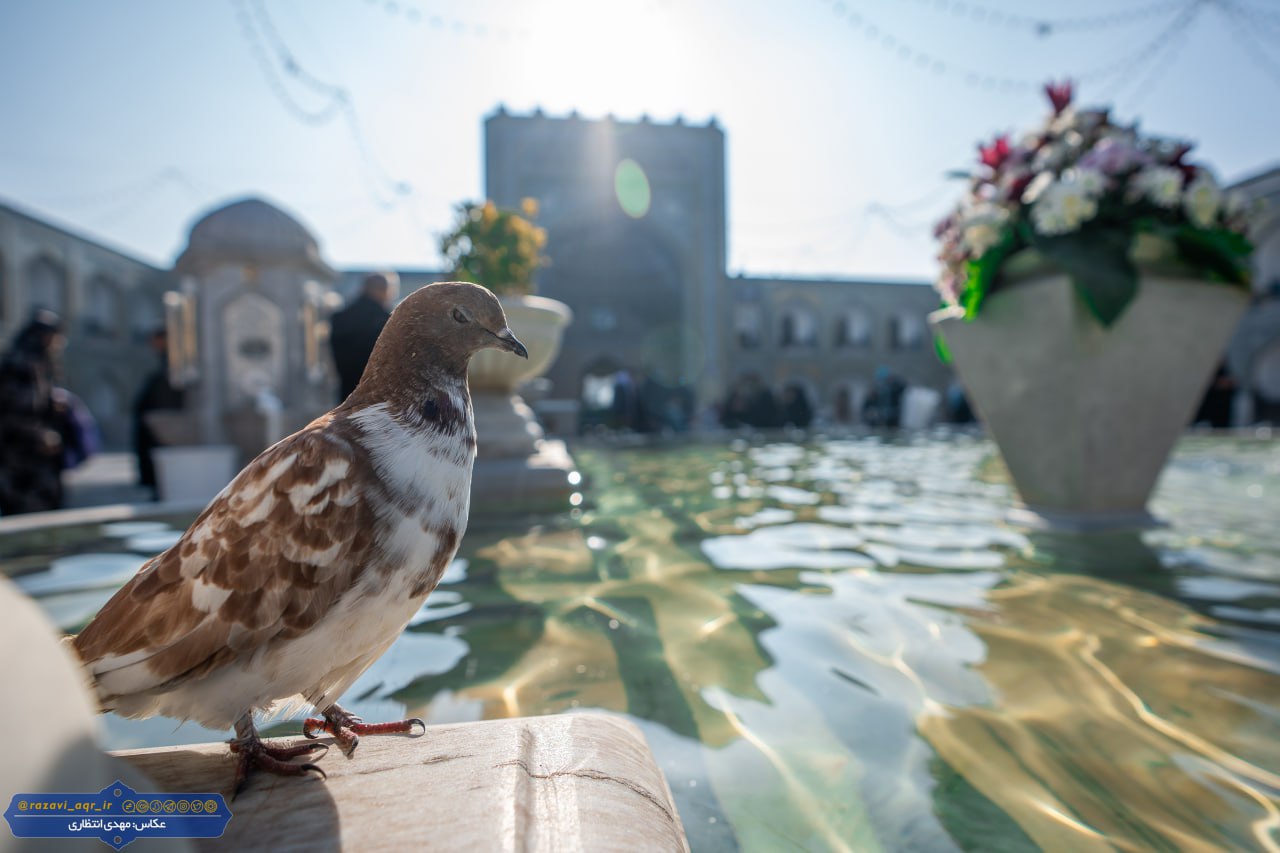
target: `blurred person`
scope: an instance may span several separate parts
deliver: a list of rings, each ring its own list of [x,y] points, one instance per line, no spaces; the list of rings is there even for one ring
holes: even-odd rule
[[[798,383],[789,383],[783,392],[780,404],[781,419],[783,426],[792,426],[802,429],[808,428],[812,422],[813,416],[812,405],[803,386]]]
[[[871,426],[897,428],[900,424],[902,398],[906,388],[905,382],[897,376],[886,366],[881,365],[876,368],[873,385],[864,403],[863,412],[864,421]]]
[[[973,412],[963,385],[957,380],[952,380],[946,390],[945,399],[950,421],[959,424],[967,424],[975,422],[976,418]]]
[[[347,398],[359,382],[379,334],[390,316],[390,309],[398,297],[399,279],[395,272],[371,272],[363,280],[360,292],[347,306],[330,318],[330,342],[340,385],[339,403]]]
[[[611,426],[617,429],[636,430],[640,420],[640,403],[637,387],[629,370],[624,367],[614,375],[613,392],[613,399],[611,407]]]
[[[133,411],[133,444],[137,462],[139,485],[151,490],[154,499],[158,497],[153,451],[161,442],[146,421],[146,416],[149,412],[182,409],[185,395],[182,390],[173,386],[170,380],[167,345],[167,332],[161,328],[152,332],[149,341],[151,349],[156,353],[159,363],[155,370],[147,377],[135,401]]]
[[[1231,426],[1233,403],[1237,387],[1237,383],[1230,373],[1225,361],[1220,363],[1193,419],[1193,423],[1207,423],[1211,428],[1224,429]]]
[[[779,425],[779,411],[774,395],[758,374],[752,373],[739,378],[731,389],[721,412],[721,424],[727,428],[747,426],[759,429],[771,428]]]
[[[776,397],[771,389],[758,375],[753,374],[749,377],[750,387],[748,394],[747,422],[750,426],[760,429],[772,428],[780,425],[780,413]]]
[[[0,516],[59,509],[63,503],[62,471],[66,464],[65,453],[78,451],[74,446],[76,437],[69,413],[69,397],[54,387],[60,371],[60,357],[66,343],[61,316],[46,309],[37,309],[25,327],[18,333],[0,365]]]

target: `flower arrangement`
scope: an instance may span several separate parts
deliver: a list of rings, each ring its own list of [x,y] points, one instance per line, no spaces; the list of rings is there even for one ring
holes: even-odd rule
[[[1119,317],[1138,290],[1138,266],[1170,265],[1201,278],[1248,288],[1248,257],[1253,248],[1245,236],[1247,212],[1240,196],[1222,191],[1208,167],[1187,161],[1192,145],[1182,141],[1140,135],[1136,125],[1115,124],[1107,109],[1076,109],[1070,82],[1045,86],[1053,111],[1042,126],[1015,143],[1006,134],[979,148],[979,162],[962,201],[936,228],[943,268],[936,285],[946,304],[960,306],[969,320],[976,316],[988,294],[1011,282],[1010,268],[1051,265],[1066,273],[1092,314],[1106,327]]]
[[[530,294],[534,291],[533,273],[548,262],[542,253],[546,243],[546,230],[533,224],[539,208],[533,198],[524,198],[519,212],[497,207],[492,201],[460,203],[456,209],[456,219],[453,229],[441,237],[440,250],[451,266],[452,274],[460,280],[483,284],[500,295]]]

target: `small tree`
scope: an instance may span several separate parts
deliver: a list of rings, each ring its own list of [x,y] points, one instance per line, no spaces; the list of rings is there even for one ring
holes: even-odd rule
[[[546,242],[546,231],[531,222],[537,213],[537,202],[531,198],[524,198],[519,212],[498,208],[492,201],[460,203],[456,209],[457,216],[453,229],[441,238],[440,249],[458,279],[484,285],[499,294],[516,295],[533,293],[534,288],[533,275],[538,268],[548,263],[542,252]]]

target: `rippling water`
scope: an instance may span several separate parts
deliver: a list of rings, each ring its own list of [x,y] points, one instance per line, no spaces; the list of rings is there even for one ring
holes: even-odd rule
[[[578,450],[587,502],[570,518],[474,523],[448,576],[400,641],[348,694],[366,718],[415,715],[441,722],[602,708],[627,714],[642,727],[667,775],[694,849],[1132,850],[1275,849],[1280,845],[1280,442],[1196,437],[1183,442],[1152,507],[1171,527],[1146,534],[1084,538],[1021,533],[1001,523],[1012,493],[987,442],[953,435],[890,444],[877,440]],[[64,628],[75,629],[173,530],[146,524],[110,526],[45,572],[21,580]],[[106,718],[112,746],[223,738],[190,725]]]

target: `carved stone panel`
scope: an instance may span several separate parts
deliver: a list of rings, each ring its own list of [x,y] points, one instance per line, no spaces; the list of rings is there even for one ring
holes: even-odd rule
[[[286,354],[284,350],[285,333],[282,310],[268,299],[253,293],[243,293],[227,303],[223,313],[224,332],[220,344],[225,346],[226,380],[226,400],[228,407],[233,408],[252,404],[255,395],[265,387],[278,396],[282,394],[286,378]]]

